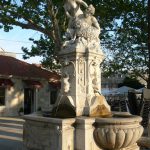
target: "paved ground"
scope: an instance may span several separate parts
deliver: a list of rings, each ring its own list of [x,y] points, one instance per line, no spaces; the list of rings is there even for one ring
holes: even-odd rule
[[[21,119],[17,118],[1,117],[0,118],[0,150],[22,150],[22,146],[23,146],[22,142],[23,124],[24,121]]]

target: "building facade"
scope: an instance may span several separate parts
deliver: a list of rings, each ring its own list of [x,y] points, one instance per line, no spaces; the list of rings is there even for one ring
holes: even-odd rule
[[[0,55],[0,116],[18,116],[20,113],[29,114],[41,109],[43,110],[47,110],[51,108],[55,102],[60,86],[60,76],[54,72],[50,72],[35,65],[26,63],[26,62],[21,61],[13,57],[8,56]]]

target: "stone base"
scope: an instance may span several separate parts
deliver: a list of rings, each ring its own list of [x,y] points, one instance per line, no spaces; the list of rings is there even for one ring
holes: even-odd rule
[[[23,140],[25,147],[29,150],[65,150],[70,149],[68,150],[73,150],[74,146],[74,128],[72,127],[73,123],[74,125],[75,119],[58,119],[45,117],[33,115],[29,115],[24,117],[25,121],[23,129]]]
[[[26,115],[28,116],[24,116],[25,121],[24,125],[23,140],[25,147],[29,150],[100,150],[102,149],[98,148],[94,141],[93,136],[94,127],[93,126],[95,119],[91,118],[80,117],[75,119],[65,119],[51,118],[33,115]]]
[[[131,146],[120,150],[140,150],[139,146],[136,144],[135,144]]]
[[[24,116],[25,121],[23,131],[23,141],[25,148],[25,150],[102,150],[95,143],[93,136],[94,127],[93,125],[95,122],[95,118],[84,117],[80,117],[69,119],[50,118],[34,115],[26,115],[28,116]],[[139,150],[138,146],[134,145],[129,147],[125,149],[120,149],[123,150]]]

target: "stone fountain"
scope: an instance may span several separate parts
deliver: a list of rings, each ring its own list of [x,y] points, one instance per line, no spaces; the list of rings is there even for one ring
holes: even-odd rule
[[[100,94],[101,89],[100,85],[101,81],[100,65],[104,58],[104,55],[101,49],[99,40],[100,28],[96,18],[94,17],[95,9],[92,5],[87,5],[83,0],[66,0],[64,6],[67,17],[68,15],[69,21],[68,28],[66,32],[66,39],[59,54],[60,61],[62,65],[62,81],[60,94],[59,94],[55,105],[52,111],[51,117],[45,117],[37,115],[30,115],[24,116],[25,121],[24,128],[24,145],[29,150],[101,150],[140,150],[136,143],[141,136],[144,129],[140,126],[141,118],[127,113],[112,113],[109,106],[106,101],[104,96]],[[80,9],[81,4],[85,7],[84,11]]]

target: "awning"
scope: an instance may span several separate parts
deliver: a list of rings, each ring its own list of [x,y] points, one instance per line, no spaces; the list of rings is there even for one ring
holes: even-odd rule
[[[60,80],[55,79],[51,78],[49,82],[50,86],[54,87],[52,88],[56,88],[60,89],[61,88],[61,84]]]
[[[49,82],[50,86],[54,87],[52,88],[56,88],[60,89],[61,87],[61,82]]]
[[[8,79],[0,78],[0,86],[13,86],[15,84],[10,80],[12,79]]]
[[[28,87],[35,88],[42,88],[43,85],[42,84],[40,81],[32,80],[23,80],[23,81]]]

